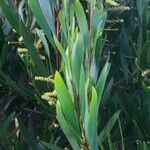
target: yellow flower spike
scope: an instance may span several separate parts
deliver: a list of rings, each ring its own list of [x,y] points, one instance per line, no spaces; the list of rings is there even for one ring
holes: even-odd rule
[[[49,82],[54,83],[54,79],[53,81],[52,76],[47,77],[39,76],[35,76],[35,80],[38,81],[43,81],[49,83]]]
[[[49,105],[55,105],[56,98],[55,100],[56,94],[53,92],[47,92],[45,93],[44,93],[41,95],[41,99],[48,101]]]
[[[142,74],[143,77],[146,77],[150,75],[150,69],[147,69],[143,71]]]
[[[23,37],[22,36],[17,40],[20,42],[22,42],[23,41]]]
[[[42,42],[43,41],[39,40],[38,41],[34,43],[34,44],[37,50],[38,49],[42,48]]]
[[[29,51],[25,48],[19,48],[18,47],[17,52],[22,54],[23,53],[27,53]]]

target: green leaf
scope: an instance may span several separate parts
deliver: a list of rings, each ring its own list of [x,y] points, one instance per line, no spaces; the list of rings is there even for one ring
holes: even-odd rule
[[[71,69],[70,69],[70,62],[69,62],[69,57],[67,56],[67,52],[66,53],[60,42],[58,41],[57,37],[54,35],[54,41],[55,41],[56,46],[61,54],[62,58],[65,64],[66,69],[69,76],[68,77],[70,77],[71,74]],[[67,50],[66,51],[67,51]]]
[[[88,46],[88,36],[89,38],[88,31],[88,26],[86,16],[82,6],[79,0],[76,0],[75,5],[75,12],[77,19],[80,31],[83,36],[84,40],[84,45],[86,49]]]
[[[71,125],[72,127],[76,132],[79,137],[80,135],[80,131],[79,124],[75,108],[75,106],[74,106],[72,98],[68,90],[67,89],[67,88],[60,75],[58,72],[56,72],[55,77],[55,87],[57,96],[61,106],[62,111],[66,120],[69,125],[70,123],[70,127]]]
[[[74,9],[74,5],[72,4],[70,4],[70,9],[69,7],[70,11],[69,14],[70,12],[70,24],[73,22],[75,10]]]
[[[97,128],[97,124],[98,110],[97,95],[96,89],[93,87],[92,88],[92,95],[91,102],[89,108],[89,114],[88,129],[88,137],[90,145],[90,149],[94,150],[98,150],[98,141]]]
[[[90,78],[89,76],[86,80],[85,84],[84,82],[85,86],[84,84],[85,89],[85,91],[83,91],[84,89],[81,89],[82,92],[85,92],[84,96],[85,94],[85,103],[84,101],[85,105],[83,108],[85,108],[84,112],[85,110],[84,115],[83,126],[87,134],[88,132],[88,128],[89,114],[89,106],[88,102],[89,100],[89,96],[90,82]]]
[[[113,84],[113,78],[112,78],[107,85],[107,86],[102,97],[100,108],[100,109],[104,107],[107,103],[110,97],[110,95],[112,90]]]
[[[108,139],[109,149],[111,150],[115,150],[115,149],[112,142],[111,135],[108,135]]]
[[[96,86],[96,90],[98,91],[97,95],[98,93],[98,104],[100,104],[100,102],[104,89],[106,81],[110,68],[110,64],[108,61],[103,68],[102,72],[101,73]]]
[[[110,134],[111,131],[116,123],[121,112],[121,110],[118,110],[109,120],[108,122],[102,131],[100,132],[99,137],[99,144],[101,145],[106,139]]]
[[[28,3],[31,9],[32,10],[35,17],[38,23],[46,35],[48,39],[54,48],[55,48],[55,46],[52,35],[51,31],[52,33],[51,29],[48,24],[46,20],[45,16],[44,16],[40,6],[38,0],[28,0]]]
[[[61,127],[69,142],[74,150],[79,150],[80,148],[80,144],[79,144],[77,139],[75,137],[66,120],[64,115],[63,114],[60,103],[58,101],[56,107],[57,114],[57,118]]]
[[[46,21],[47,21],[47,23],[53,34],[55,33],[54,18],[54,17],[51,4],[50,5],[50,1],[46,0],[39,0],[39,4],[44,16]]]
[[[81,66],[80,75],[80,82],[79,91],[80,105],[80,109],[82,121],[84,121],[86,110],[88,110],[87,106],[88,107],[86,100],[86,98],[85,93],[86,95],[85,90],[86,90],[85,83],[86,83],[85,78],[85,73],[83,65]]]
[[[93,14],[93,49],[92,53],[93,59],[91,67],[92,78],[96,83],[98,76],[99,64],[100,62],[99,57],[96,56],[100,56],[105,43],[102,38],[102,31],[106,22],[107,17],[107,13],[106,12],[101,10],[96,7],[95,8]]]
[[[72,53],[72,71],[73,69],[72,75],[73,73],[73,79],[75,80],[76,88],[76,89],[79,93],[80,78],[80,73],[81,67],[83,63],[84,49],[83,40],[81,35],[79,34],[77,34],[77,37],[75,42],[73,46]]]
[[[104,11],[99,10],[96,6],[95,9],[93,13],[93,29],[94,31],[92,32],[96,33],[97,31],[98,30],[103,29],[107,19],[107,13]],[[95,38],[95,33],[94,36]]]
[[[96,48],[99,36],[103,35],[102,34],[102,31],[105,25],[107,18],[107,14],[104,10],[104,12],[99,10],[97,7],[96,7],[93,14],[93,31],[94,43],[93,48],[95,52],[96,50]],[[103,47],[103,46],[104,45],[100,45],[101,47],[100,46],[98,50],[100,55],[101,52]],[[93,53],[94,57],[96,57],[96,54],[98,53],[94,52]]]
[[[121,149],[124,150],[125,150],[125,146],[124,141],[122,128],[121,123],[119,116],[118,114],[118,120],[120,133],[121,141]]]
[[[64,49],[61,44],[58,40],[56,36],[54,34],[54,40],[57,47],[62,56],[63,60],[64,61],[66,66],[68,66],[68,63],[66,54]]]
[[[64,11],[61,10],[59,13],[59,19],[61,26],[62,29],[66,39],[67,39],[67,33],[68,35],[67,31],[68,33],[67,28],[67,24],[66,23]]]

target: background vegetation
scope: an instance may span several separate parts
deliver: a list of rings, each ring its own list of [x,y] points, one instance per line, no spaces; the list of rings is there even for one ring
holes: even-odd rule
[[[150,15],[149,0],[95,0],[91,1],[77,0],[27,0],[1,0],[0,5],[0,95],[0,149],[6,150],[39,149],[51,149],[58,150],[62,149],[107,150],[123,150],[127,149],[144,150],[149,150],[150,130],[149,132],[150,120],[150,36],[149,30],[150,20]]]

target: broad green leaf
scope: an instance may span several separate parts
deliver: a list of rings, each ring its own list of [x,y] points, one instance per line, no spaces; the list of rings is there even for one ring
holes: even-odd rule
[[[83,63],[84,51],[84,43],[81,35],[79,34],[77,34],[77,37],[75,42],[73,46],[72,53],[72,69],[73,77],[74,77],[73,79],[75,80],[76,88],[77,92],[79,90],[80,80],[80,73],[81,67]]]
[[[80,135],[80,131],[79,124],[76,111],[73,102],[72,98],[68,90],[67,89],[67,88],[60,75],[58,72],[56,72],[55,77],[55,87],[57,96],[61,106],[62,111],[66,120],[68,124],[71,124],[69,125],[73,127],[72,128],[76,131],[77,135],[81,136]]]
[[[80,146],[78,142],[77,143],[77,139],[75,139],[75,137],[72,131],[71,131],[69,126],[68,125],[67,120],[66,120],[61,108],[61,106],[59,102],[57,102],[56,108],[57,114],[57,118],[61,127],[69,142],[74,150],[80,150]]]
[[[99,65],[100,61],[98,56],[100,56],[105,42],[102,41],[102,31],[106,22],[107,17],[107,13],[105,11],[99,10],[96,6],[95,9],[93,13],[93,49],[92,53],[93,59],[91,68],[92,78],[95,82],[97,81],[99,69]]]
[[[74,9],[74,5],[72,4],[71,3],[69,8],[70,10],[70,25],[72,23],[74,16],[75,10]]]
[[[61,26],[63,32],[66,39],[67,39],[68,32],[67,29],[67,24],[66,23],[64,11],[61,10],[59,13],[59,19]]]
[[[76,0],[75,5],[75,12],[77,19],[80,31],[84,39],[84,45],[86,49],[88,46],[88,36],[89,38],[88,31],[88,26],[86,16],[82,6],[79,0]]]
[[[47,23],[53,34],[55,33],[54,18],[52,7],[50,3],[50,1],[46,0],[39,0],[39,4],[40,6],[46,21],[47,21]]]
[[[39,4],[39,1],[37,0],[28,0],[28,3],[31,9],[32,10],[35,17],[38,23],[46,35],[48,39],[54,48],[55,48],[55,45],[53,40],[51,28],[49,26],[46,20],[44,15],[43,14],[43,13]]]
[[[99,57],[96,56],[100,56],[101,52],[102,52],[103,46],[102,37],[101,39],[102,35],[102,33],[99,29],[96,33],[94,40],[93,51],[92,52],[93,60],[92,58],[91,72],[91,76],[95,83],[97,81],[99,69],[99,61],[100,63]],[[97,45],[98,42],[98,47]]]
[[[54,34],[54,40],[57,47],[62,56],[63,60],[64,61],[66,66],[68,66],[67,57],[64,49],[61,44],[58,40],[56,36]]]
[[[90,147],[91,150],[98,150],[98,141],[97,128],[97,124],[98,110],[97,95],[96,89],[93,87],[92,88],[92,95],[91,102],[89,108],[89,114],[88,129],[88,136]]]
[[[89,114],[89,103],[88,105],[89,99],[89,90],[91,90],[90,83],[90,78],[89,76],[86,80],[85,85],[82,87],[85,87],[85,91],[84,89],[81,89],[83,93],[84,91],[85,93],[83,96],[85,95],[85,103],[84,101],[85,105],[83,108],[85,108],[84,112],[85,110],[84,115],[83,126],[87,134],[88,132],[88,128]]]
[[[106,81],[110,68],[110,64],[108,61],[103,68],[99,78],[96,86],[96,90],[98,95],[98,104],[99,106],[100,102],[104,89]]]
[[[70,76],[68,76],[70,79],[71,75],[70,63],[70,59],[69,56],[66,55],[69,55],[67,51],[69,50],[67,49],[65,53],[65,51],[61,44],[58,40],[56,36],[54,34],[54,39],[56,46],[58,49],[60,53],[65,64],[66,72],[64,73],[68,72],[66,73]]]
[[[86,110],[88,110],[87,106],[88,107],[86,100],[85,91],[86,90],[85,85],[86,81],[85,80],[85,73],[83,65],[81,66],[80,75],[80,80],[79,91],[80,105],[80,110],[82,121],[84,121],[85,114]]]
[[[70,4],[69,0],[62,0],[62,4],[65,17],[67,28],[69,25],[69,19],[68,21],[69,17],[69,8]]]
[[[103,29],[106,22],[107,17],[107,13],[104,11],[99,10],[97,7],[94,9],[93,16],[93,29],[94,31],[92,32],[96,33],[97,31],[98,30]]]
[[[107,85],[107,86],[102,97],[100,108],[100,109],[104,107],[107,103],[109,99],[112,89],[113,85],[113,78],[112,78]]]
[[[99,37],[102,33],[102,31],[105,25],[107,18],[107,14],[104,10],[104,12],[99,10],[97,7],[96,7],[94,11],[93,18],[93,30],[94,44],[93,48],[94,47],[93,49],[97,49],[96,48],[97,41]],[[100,50],[102,50],[101,48]]]

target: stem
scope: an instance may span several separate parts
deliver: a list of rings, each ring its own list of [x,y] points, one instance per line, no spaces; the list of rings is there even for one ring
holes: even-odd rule
[[[91,1],[90,6],[90,25],[89,38],[89,45],[88,58],[88,71],[90,75],[90,70],[91,66],[92,58],[91,58],[93,46],[93,39],[92,35],[93,31],[93,4]]]
[[[89,146],[87,140],[85,131],[83,125],[82,119],[80,119],[80,126],[82,135],[80,136],[82,136],[82,140],[81,144],[80,148],[81,146],[81,150],[89,150]]]
[[[59,68],[60,60],[59,51],[60,50],[56,49],[56,67],[57,71]],[[57,28],[56,35],[58,40],[60,41],[60,25],[58,19],[57,20]]]
[[[56,20],[56,36],[59,41],[60,41],[60,24],[58,16],[59,15],[60,5],[60,1],[58,1],[57,5],[55,18]],[[60,58],[59,51],[60,50],[56,49],[56,69],[59,70]]]

